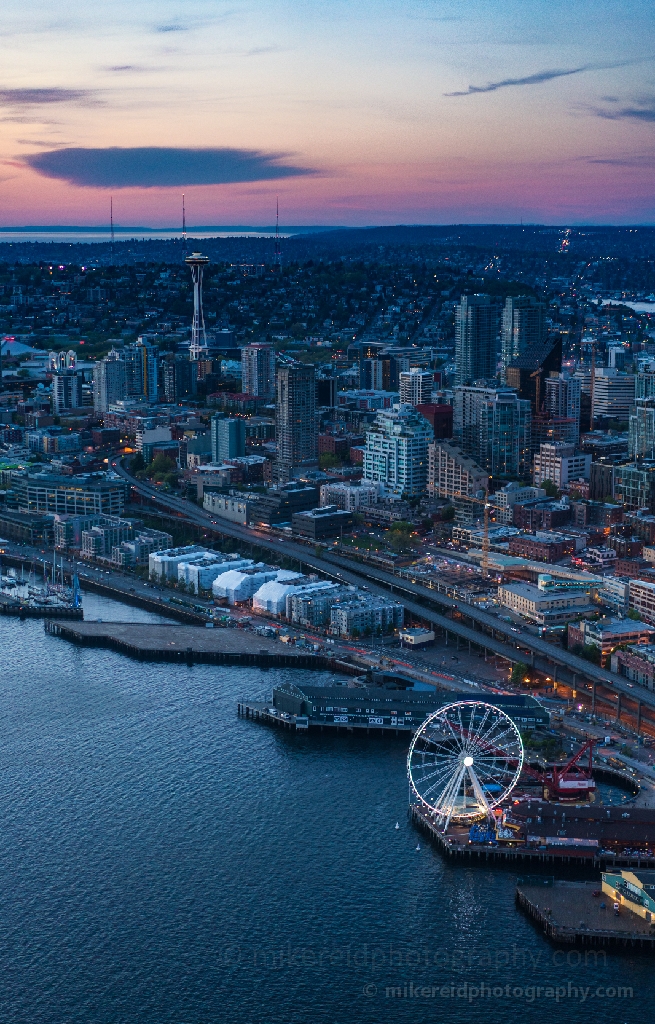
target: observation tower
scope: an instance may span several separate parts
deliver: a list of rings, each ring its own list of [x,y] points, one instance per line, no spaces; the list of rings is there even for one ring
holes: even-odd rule
[[[199,253],[193,253],[185,259],[185,263],[190,267],[194,286],[194,308],[190,349],[190,360],[197,361],[207,350],[207,344],[202,303],[202,282],[204,268],[210,263],[209,258]]]

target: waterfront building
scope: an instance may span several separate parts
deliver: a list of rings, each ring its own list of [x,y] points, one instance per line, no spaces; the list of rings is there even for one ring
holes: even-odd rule
[[[253,343],[243,347],[241,351],[242,379],[242,391],[247,394],[272,399],[275,394],[275,351],[270,345],[262,343]]]
[[[313,540],[318,540],[342,536],[344,530],[349,531],[352,527],[353,521],[352,512],[340,509],[334,504],[313,509],[294,513],[292,517],[292,532],[297,535],[307,537]]]
[[[346,588],[339,584],[322,581],[295,587],[286,597],[286,616],[292,624],[313,628],[324,627],[330,623],[331,610],[339,597],[350,591]]]
[[[385,489],[394,494],[411,496],[423,494],[427,485],[428,446],[432,438],[432,429],[427,420],[410,405],[396,405],[391,409],[378,412],[375,424],[366,436],[363,477],[367,481],[383,485]]]
[[[314,366],[304,365],[279,367],[277,375],[276,400],[276,439],[277,447],[276,474],[279,484],[292,480],[300,468],[318,464],[318,425],[316,417],[316,391]]]
[[[279,618],[286,617],[286,601],[288,596],[294,592],[297,587],[303,583],[307,582],[307,577],[297,573],[297,578],[287,577],[286,581],[271,580],[263,584],[254,594],[252,600],[252,607],[254,612]]]
[[[522,355],[530,348],[543,345],[546,339],[546,305],[533,296],[508,296],[502,312],[501,339],[501,354],[502,372],[501,380],[505,380],[504,375],[509,364]]]
[[[458,385],[470,384],[480,380],[490,382],[495,378],[500,317],[498,304],[487,294],[462,295],[456,310],[455,380]]]
[[[215,598],[221,600],[226,600],[230,606],[248,601],[263,584],[271,580],[283,581],[289,578],[296,578],[296,574],[260,563],[256,563],[243,570],[233,569],[219,575],[212,583],[212,593]]]
[[[547,588],[526,583],[510,583],[501,585],[498,590],[498,600],[501,605],[529,621],[541,626],[561,625],[586,614],[594,614],[597,609],[593,604],[589,595],[589,584],[583,591],[572,586],[565,589],[552,590]]]
[[[447,441],[433,442],[428,447],[428,467],[427,490],[431,497],[450,498],[456,495],[474,496],[481,492],[486,492],[488,488],[488,473],[460,448],[455,444]]]
[[[427,405],[431,402],[431,397],[434,386],[434,373],[417,367],[411,367],[408,371],[399,373],[399,387],[400,403],[414,406]]]
[[[530,467],[531,425],[532,420],[530,402],[519,398],[511,388],[476,387],[455,387],[453,394],[453,437],[455,442],[480,466],[494,476],[520,477],[526,475]]]
[[[149,555],[149,577],[160,581],[177,580],[179,564],[184,561],[190,561],[208,550],[198,545],[189,545],[181,547],[162,549]]]
[[[110,405],[126,397],[126,380],[125,363],[118,351],[113,348],[105,358],[96,362],[93,374],[94,411],[99,414],[108,412]]]
[[[392,599],[380,596],[363,595],[359,593],[341,600],[333,605],[330,614],[330,635],[354,639],[359,636],[384,635],[402,627],[404,622],[404,605]]]

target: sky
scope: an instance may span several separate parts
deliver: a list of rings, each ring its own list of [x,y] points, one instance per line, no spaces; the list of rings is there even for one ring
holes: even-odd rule
[[[639,0],[422,0],[113,0],[95,4],[78,0],[4,0],[0,39],[0,225],[107,225],[111,196],[116,224],[173,227],[181,222],[182,192],[191,225],[271,225],[277,196],[283,225],[354,225],[454,223],[655,224],[655,5]]]

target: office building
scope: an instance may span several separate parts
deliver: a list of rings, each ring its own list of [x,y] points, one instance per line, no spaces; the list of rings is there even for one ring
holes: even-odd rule
[[[545,383],[551,374],[560,374],[562,358],[562,342],[560,337],[552,341],[527,349],[514,359],[505,369],[506,385],[516,390],[520,398],[530,401],[533,417],[542,412],[546,393]]]
[[[365,390],[384,390],[383,383],[383,362],[380,358],[360,359],[359,368],[359,388]]]
[[[292,532],[300,536],[304,536],[314,540],[318,540],[343,536],[343,531],[348,531],[352,528],[353,520],[352,513],[347,510],[340,509],[335,505],[328,505],[305,511],[294,513],[292,517]]]
[[[43,472],[26,474],[13,480],[13,489],[19,510],[38,513],[63,513],[79,515],[121,516],[126,500],[127,486],[123,480],[110,474],[101,473],[66,476],[53,473]]]
[[[492,382],[496,376],[497,349],[500,317],[498,305],[488,294],[463,295],[456,309],[456,347],[455,351],[456,367],[455,380],[458,385],[469,384],[478,381]]]
[[[493,476],[524,476],[530,471],[531,425],[531,411],[530,402],[519,398],[514,390],[507,388],[481,387],[455,387],[453,394],[453,438],[455,443],[480,466]]]
[[[534,457],[533,481],[536,487],[541,487],[546,480],[550,480],[558,489],[566,488],[571,480],[589,480],[591,461],[591,455],[577,451],[574,445],[556,442],[541,444],[539,451]]]
[[[433,435],[429,422],[410,405],[396,405],[391,409],[378,411],[375,424],[366,436],[363,477],[367,481],[380,484],[391,493],[410,496],[423,494],[427,485],[428,447]]]
[[[227,460],[245,456],[245,422],[241,419],[213,416],[211,423],[211,461],[218,465]]]
[[[318,426],[316,416],[316,388],[314,367],[305,365],[279,367],[277,375],[276,402],[276,434],[277,450],[276,473],[279,484],[292,480],[298,469],[315,465],[318,459]]]
[[[614,496],[617,501],[631,509],[647,509],[651,512],[655,512],[655,462],[644,461],[621,464],[616,465],[614,469]]]
[[[399,373],[399,385],[400,403],[415,406],[430,404],[432,392],[434,385],[434,374],[429,371],[423,370],[418,367],[411,367],[409,371]]]
[[[82,374],[74,370],[53,373],[52,382],[52,406],[54,415],[60,416],[71,410],[78,409],[82,406]]]
[[[377,504],[378,498],[378,487],[374,484],[363,481],[358,484],[354,484],[342,482],[331,482],[321,485],[320,492],[320,506],[326,506],[333,505],[340,509],[352,512],[356,512],[364,508]]]
[[[488,487],[488,473],[453,443],[444,441],[437,443],[431,443],[428,448],[428,469],[427,490],[431,497],[451,498],[456,495],[474,496],[481,492],[486,492]]]
[[[539,586],[526,583],[514,583],[504,584],[498,588],[498,600],[501,606],[514,612],[528,621],[540,626],[559,625],[565,624],[583,615],[590,615],[597,611],[591,600],[588,589],[580,589],[573,586],[562,589],[552,589],[542,586],[543,577],[539,577]]]
[[[242,378],[242,389],[243,393],[272,399],[275,393],[275,352],[270,345],[261,343],[253,343],[244,347],[241,352]]]
[[[125,363],[118,351],[113,348],[105,358],[96,362],[93,373],[94,411],[100,414],[108,412],[110,405],[126,397],[126,380]]]
[[[635,375],[622,373],[611,367],[596,367],[592,398],[594,422],[606,418],[627,421],[629,416],[629,411],[635,400]]]
[[[543,346],[546,340],[545,305],[533,296],[511,296],[506,299],[502,314],[501,341],[502,378],[504,382],[507,367],[530,348]]]

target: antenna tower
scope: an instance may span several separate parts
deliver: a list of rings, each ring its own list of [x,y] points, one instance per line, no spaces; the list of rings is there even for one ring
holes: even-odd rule
[[[114,261],[114,234],[113,211],[113,197],[110,197],[110,223],[111,245],[111,262],[113,267]]]
[[[187,248],[187,235],[186,228],[185,205],[185,196],[183,193],[182,198],[182,238],[183,254],[186,254]]]
[[[279,268],[281,264],[281,256],[279,232],[279,197],[276,197],[276,221],[275,238],[274,261],[274,266]]]

